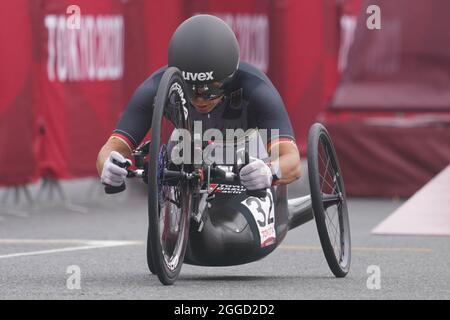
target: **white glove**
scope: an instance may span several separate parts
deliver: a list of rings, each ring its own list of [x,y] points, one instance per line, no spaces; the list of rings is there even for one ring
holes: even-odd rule
[[[124,163],[127,162],[131,164],[131,161],[122,156],[118,151],[112,151],[107,159],[104,164],[101,176],[101,183],[117,187],[122,185],[125,181],[127,174],[127,170],[113,163],[113,159],[120,163]]]
[[[268,165],[259,159],[255,159],[255,160],[244,166],[240,171],[240,180],[241,184],[249,190],[254,190],[265,189],[271,186],[273,177],[271,170]]]

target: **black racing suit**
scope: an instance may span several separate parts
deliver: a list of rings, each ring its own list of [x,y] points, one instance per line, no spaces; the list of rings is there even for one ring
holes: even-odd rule
[[[279,129],[279,136],[268,136],[269,142],[275,139],[284,139],[295,140],[291,124],[283,102],[278,92],[266,75],[248,63],[241,62],[232,81],[227,88],[227,93],[221,103],[208,114],[201,114],[197,112],[191,112],[193,120],[201,120],[203,130],[214,128],[223,130],[240,128],[245,131],[250,128],[267,129],[270,135],[270,129]],[[113,134],[124,139],[133,150],[138,145],[150,129],[154,98],[161,78],[167,67],[163,67],[154,73],[139,86],[122,114]]]
[[[206,265],[231,265],[249,262],[261,258],[271,252],[284,237],[287,231],[286,187],[272,188],[272,203],[277,211],[275,222],[276,241],[263,244],[257,225],[258,206],[269,204],[256,199],[249,201],[244,193],[231,188],[234,192],[225,192],[231,189],[226,186],[221,186],[223,192],[218,192],[215,202],[209,210],[209,217],[202,232],[191,230],[189,245],[186,256],[186,263]],[[221,129],[224,135],[226,129],[267,129],[267,144],[276,140],[285,139],[294,141],[294,136],[291,124],[283,102],[278,92],[266,75],[248,63],[241,62],[232,80],[227,86],[225,96],[219,104],[208,114],[200,114],[193,109],[191,113],[193,121],[201,121],[203,131],[212,128]],[[113,135],[122,139],[133,149],[138,145],[150,129],[153,106],[153,102],[162,76],[167,67],[163,67],[157,71],[144,81],[135,92],[113,131]],[[278,129],[277,133],[269,129]],[[196,227],[191,223],[191,228]]]

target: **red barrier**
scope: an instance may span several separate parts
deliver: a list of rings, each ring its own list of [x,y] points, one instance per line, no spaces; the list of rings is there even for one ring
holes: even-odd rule
[[[10,185],[25,184],[31,180],[36,168],[36,164],[32,141],[33,130],[32,87],[33,80],[32,65],[32,40],[30,18],[27,5],[27,1],[23,0],[4,2],[0,11],[0,37],[2,44],[0,52],[0,179],[0,185]]]
[[[448,39],[450,2],[446,0],[425,1],[417,0],[366,0],[356,29],[355,38],[348,57],[350,62],[344,72],[341,83],[336,93],[333,103],[334,109],[355,110],[359,111],[370,110],[407,111],[425,112],[430,111],[450,111],[450,79],[449,75],[450,65],[450,45]],[[380,30],[372,30],[367,27],[366,21],[369,17],[365,9],[371,5],[376,5],[380,8],[381,16]]]
[[[165,28],[179,19],[177,10],[170,10],[179,7],[178,1],[170,1],[159,7],[142,0],[129,1],[111,0],[93,1],[85,0],[76,2],[81,9],[81,28],[77,30],[69,30],[63,25],[66,18],[65,11],[71,1],[44,0],[36,13],[40,18],[37,36],[40,40],[38,70],[39,82],[36,88],[39,98],[39,122],[43,128],[43,134],[37,138],[41,140],[39,154],[40,174],[49,174],[58,178],[82,177],[96,174],[95,163],[98,151],[111,133],[120,114],[136,87],[157,68],[166,62],[167,42],[174,28]],[[161,26],[162,21],[159,17],[161,11],[170,12],[164,17],[171,22]]]
[[[444,117],[443,115],[433,117],[413,117],[406,119],[384,118],[376,118],[364,120],[352,120],[327,123],[327,127],[332,136],[338,155],[348,195],[361,196],[410,197],[434,176],[447,166],[450,160],[450,116]]]
[[[58,178],[91,175],[95,173],[95,161],[97,152],[109,134],[125,101],[123,94],[123,82],[125,54],[124,46],[125,40],[125,11],[122,1],[78,1],[77,5],[82,9],[81,29],[68,29],[66,25],[66,9],[71,3],[67,1],[43,1],[36,14],[41,18],[38,23],[36,36],[40,39],[38,68],[39,82],[36,88],[38,92],[39,120],[43,128],[43,133],[38,139],[42,140],[39,160],[41,174],[49,174]]]

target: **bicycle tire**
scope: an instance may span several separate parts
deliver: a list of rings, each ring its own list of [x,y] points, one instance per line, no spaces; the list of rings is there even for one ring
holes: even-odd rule
[[[148,176],[148,218],[149,220],[147,242],[147,260],[150,271],[155,273],[163,285],[172,285],[177,279],[182,267],[188,239],[189,227],[190,201],[189,186],[184,183],[180,187],[180,203],[181,215],[179,224],[181,233],[176,240],[174,252],[178,251],[172,260],[168,261],[162,243],[162,236],[163,232],[160,229],[161,205],[161,188],[160,184],[162,180],[160,158],[164,144],[161,140],[162,126],[165,116],[168,107],[169,97],[172,94],[178,94],[180,100],[183,102],[184,96],[184,81],[181,73],[175,66],[167,69],[163,75],[155,97],[154,108],[152,122],[152,136],[149,153]],[[187,107],[181,103],[179,105],[181,109],[176,111],[181,119],[183,129],[191,130],[190,120]],[[180,90],[171,90],[175,87]]]
[[[345,277],[348,273],[350,269],[351,257],[351,243],[350,228],[346,196],[343,179],[335,149],[330,136],[325,127],[321,123],[317,123],[310,127],[308,138],[308,171],[313,212],[321,244],[327,263],[333,274],[337,277]],[[338,219],[337,227],[333,224],[333,220],[327,210],[335,205]],[[335,231],[339,231],[339,237],[333,236],[330,231],[332,225]],[[331,169],[329,175],[332,181],[327,181],[327,171],[329,167]],[[326,164],[320,151],[323,150],[327,159]],[[321,164],[325,169],[325,173],[321,174]],[[328,189],[331,192],[324,192],[324,189]],[[330,227],[326,222],[330,222]]]

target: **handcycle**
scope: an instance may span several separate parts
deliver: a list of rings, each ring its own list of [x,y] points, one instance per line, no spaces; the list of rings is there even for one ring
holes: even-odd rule
[[[185,83],[178,68],[169,67],[163,75],[154,102],[151,138],[133,151],[136,169],[131,171],[126,164],[116,163],[128,169],[128,178],[141,178],[148,186],[148,215],[147,260],[149,269],[165,285],[172,285],[179,276],[183,263],[204,266],[230,266],[252,262],[267,256],[281,243],[288,231],[314,219],[316,224],[323,252],[329,267],[336,277],[345,277],[349,271],[351,258],[351,243],[349,219],[344,184],[336,153],[330,136],[323,124],[315,123],[309,130],[307,155],[310,195],[288,199],[286,185],[275,186],[264,190],[247,190],[239,184],[239,169],[249,161],[248,152],[244,152],[244,159],[240,165],[225,166],[203,161],[172,161],[171,144],[174,130],[181,129],[191,134],[193,129],[188,102],[185,98]],[[192,141],[184,141],[190,148],[181,151],[182,159],[192,159],[191,150],[205,147],[194,132]],[[123,190],[123,185],[119,187],[105,186],[106,193],[113,193]],[[187,137],[178,138],[183,141]]]

